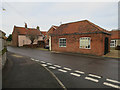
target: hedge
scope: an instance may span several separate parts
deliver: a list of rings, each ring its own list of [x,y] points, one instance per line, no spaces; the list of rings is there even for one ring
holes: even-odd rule
[[[6,51],[7,53],[7,48],[5,48],[1,51],[0,52],[0,56],[2,54],[3,55]]]

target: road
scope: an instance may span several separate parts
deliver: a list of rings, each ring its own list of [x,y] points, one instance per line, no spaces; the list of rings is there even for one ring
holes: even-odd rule
[[[34,61],[33,61],[28,57],[13,53],[7,52],[7,61],[4,68],[3,67],[2,76],[3,74],[2,79],[2,87],[3,89],[8,88],[61,88],[59,89],[64,90],[62,86],[50,72],[46,70],[43,66],[38,63]]]
[[[16,53],[33,58],[33,59],[43,63],[43,65],[49,68],[63,83],[67,88],[107,88],[111,87],[116,88],[120,83],[119,77],[118,77],[120,74],[118,71],[119,66],[118,64],[120,61],[117,60],[119,59],[102,58],[85,56],[83,55],[77,56],[79,55],[73,55],[58,53],[51,52],[49,51],[45,51],[34,49],[24,48],[8,47],[8,51]]]

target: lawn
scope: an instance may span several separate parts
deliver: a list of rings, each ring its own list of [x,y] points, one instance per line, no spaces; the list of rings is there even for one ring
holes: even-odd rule
[[[48,51],[48,49],[42,48],[36,48],[40,50]]]

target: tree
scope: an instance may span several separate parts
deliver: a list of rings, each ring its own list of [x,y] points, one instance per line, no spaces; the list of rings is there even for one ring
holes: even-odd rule
[[[12,41],[12,34],[9,34],[8,39],[7,37],[7,41]]]
[[[28,31],[27,36],[31,41],[31,44],[33,44],[35,40],[39,38],[39,33],[38,33],[34,31]]]

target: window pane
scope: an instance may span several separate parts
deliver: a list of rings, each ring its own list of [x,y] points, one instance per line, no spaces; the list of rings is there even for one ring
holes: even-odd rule
[[[60,40],[59,38],[59,46],[61,47],[65,47],[66,45],[66,39],[61,38]]]
[[[88,37],[82,37],[84,38],[80,38],[80,48],[90,48],[90,38]]]

